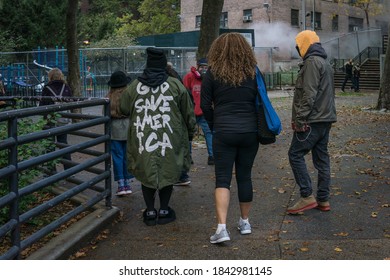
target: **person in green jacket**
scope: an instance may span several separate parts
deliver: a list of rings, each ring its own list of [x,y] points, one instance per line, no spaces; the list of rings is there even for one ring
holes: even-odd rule
[[[193,137],[196,123],[192,104],[187,90],[178,79],[169,76],[166,71],[167,61],[165,54],[161,49],[153,48],[147,48],[147,60],[146,67],[141,75],[130,84],[122,96],[120,108],[122,113],[130,118],[130,124],[128,132],[127,150],[128,170],[142,183],[142,192],[146,207],[143,213],[144,223],[149,226],[159,224],[165,224],[173,221],[177,218],[175,212],[169,205],[174,183],[178,181],[183,168],[189,170],[191,162],[188,141]],[[157,192],[160,199],[160,208],[158,212],[155,208],[155,198]]]
[[[287,209],[288,214],[296,214],[310,209],[317,208],[322,211],[330,211],[330,205],[329,201],[331,180],[330,171],[330,159],[328,151],[328,145],[331,127],[333,123],[337,121],[335,102],[335,98],[333,76],[333,71],[327,59],[327,55],[320,42],[318,35],[314,31],[306,30],[299,33],[296,37],[296,45],[298,53],[303,59],[297,79],[293,98],[291,127],[294,132],[288,154],[291,167],[300,192],[300,199],[292,206]],[[304,158],[310,151],[313,163],[318,172],[316,196],[314,196],[312,182]]]

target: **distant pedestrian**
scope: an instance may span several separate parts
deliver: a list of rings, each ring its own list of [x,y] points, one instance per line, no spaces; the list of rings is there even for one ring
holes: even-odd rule
[[[353,76],[355,87],[355,92],[359,92],[360,91],[359,87],[360,89],[360,65],[358,64],[356,64],[353,69]]]
[[[0,95],[5,95],[6,91],[5,90],[5,86],[4,86],[2,74],[0,74]]]
[[[200,126],[203,132],[205,139],[208,155],[207,165],[214,165],[214,160],[212,144],[212,133],[203,114],[202,110],[200,106],[201,100],[201,92],[202,80],[208,68],[207,58],[202,58],[197,61],[197,66],[195,67],[192,66],[190,72],[185,75],[183,79],[183,83],[192,95],[194,104],[194,110],[197,124]]]
[[[146,49],[147,55],[146,67],[141,76],[132,82],[122,96],[120,108],[122,113],[130,118],[130,126],[128,131],[127,152],[128,165],[129,171],[142,183],[142,192],[146,207],[143,213],[143,222],[149,226],[173,222],[176,218],[175,212],[170,206],[170,201],[173,189],[173,184],[178,181],[183,168],[189,169],[190,165],[189,148],[189,141],[193,136],[195,128],[195,118],[191,101],[187,90],[177,78],[170,77],[166,71],[167,61],[164,52],[160,49],[150,47]],[[160,208],[158,212],[155,208],[155,198],[158,193],[160,200]]]
[[[0,73],[0,95],[5,95],[5,87],[4,87],[2,75]],[[0,101],[0,107],[4,107],[2,106],[6,105],[6,102],[4,101]]]
[[[203,78],[201,96],[201,107],[210,128],[213,132],[213,147],[215,163],[215,196],[217,223],[217,230],[210,238],[211,243],[219,243],[230,240],[229,233],[226,226],[230,197],[231,184],[234,166],[240,211],[240,217],[238,221],[238,229],[242,235],[250,234],[252,230],[249,220],[249,214],[253,198],[253,188],[251,174],[253,165],[259,146],[257,135],[256,98],[258,94],[255,72],[257,62],[252,48],[245,38],[237,32],[221,34],[212,44],[208,54],[209,69]]]
[[[127,195],[132,193],[132,188],[130,184],[130,180],[135,177],[128,172],[126,155],[127,135],[129,124],[129,118],[121,113],[120,108],[120,100],[123,94],[131,80],[123,71],[117,71],[112,74],[108,83],[110,89],[106,97],[110,99],[111,123],[111,152],[113,165],[114,179],[117,183],[117,188],[116,195],[119,196]]]
[[[352,84],[351,87],[351,89],[355,89],[355,85],[353,75],[353,61],[351,58],[345,65],[345,75],[343,83],[341,88],[342,92],[345,92],[345,87],[348,81],[350,80]]]
[[[48,73],[48,83],[44,87],[42,91],[42,97],[52,97],[52,99],[48,98],[43,98],[38,105],[42,106],[51,105],[58,103],[62,103],[64,97],[72,97],[72,90],[66,82],[63,72],[58,68],[52,68]],[[44,128],[49,128],[57,126],[57,127],[67,125],[72,121],[68,118],[60,117],[56,114],[49,114],[43,117],[48,121]],[[65,133],[56,136],[57,142],[67,145],[68,143],[67,138],[67,134]],[[66,160],[71,160],[71,154],[67,154],[62,157]],[[67,169],[69,167],[66,163],[63,168]]]
[[[188,175],[189,170],[184,166],[180,177],[178,182],[175,183],[174,186],[187,186],[191,184],[191,182],[189,174]],[[173,63],[168,62],[166,70],[169,76],[176,78],[182,83],[183,83],[183,81],[180,76],[174,68],[172,64]],[[192,139],[193,138],[189,139],[189,148],[190,152],[189,154],[191,162],[192,163],[193,163],[192,158]],[[190,92],[188,90],[188,93],[191,99],[192,105],[193,103],[193,98]]]
[[[299,54],[303,59],[297,79],[293,100],[291,125],[294,132],[288,154],[291,167],[300,192],[300,199],[292,206],[287,209],[288,214],[296,214],[303,211],[318,207],[321,211],[330,211],[330,205],[329,201],[330,195],[330,160],[328,150],[329,135],[332,123],[336,122],[336,113],[334,91],[333,72],[329,62],[326,61],[327,55],[320,43],[319,37],[314,31],[306,30],[299,33],[296,37],[296,44]],[[313,193],[312,182],[304,158],[310,151],[313,163],[318,172],[316,199]]]

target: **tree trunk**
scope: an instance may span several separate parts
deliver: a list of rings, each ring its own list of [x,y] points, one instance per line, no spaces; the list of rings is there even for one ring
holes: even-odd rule
[[[385,109],[390,110],[390,48],[388,43],[387,45],[386,54],[385,56],[384,67],[382,75],[381,83],[380,87],[379,96],[376,109],[378,110]],[[390,23],[389,25],[389,33],[390,31]]]
[[[209,49],[212,43],[219,35],[220,23],[220,19],[224,2],[224,0],[203,0],[202,12],[199,43],[198,46],[197,59],[201,58],[206,57]]]
[[[68,6],[66,18],[66,37],[68,60],[68,70],[67,81],[72,90],[73,96],[77,97],[81,97],[80,80],[79,57],[78,53],[77,32],[77,28],[76,17],[78,6],[78,0],[68,0]]]

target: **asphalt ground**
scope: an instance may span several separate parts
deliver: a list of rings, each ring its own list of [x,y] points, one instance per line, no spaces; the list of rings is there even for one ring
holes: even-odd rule
[[[235,176],[233,176],[227,226],[230,233],[231,241],[215,245],[209,243],[209,237],[216,231],[216,223],[214,197],[214,166],[207,166],[207,150],[200,136],[193,143],[193,164],[190,172],[191,182],[190,186],[174,188],[170,206],[176,211],[177,218],[175,222],[166,225],[146,226],[142,220],[142,213],[145,207],[140,184],[137,180],[132,181],[133,194],[123,197],[113,196],[113,209],[120,211],[120,216],[85,247],[77,249],[70,259],[100,260],[379,260],[390,259],[390,123],[390,113],[372,111],[367,108],[375,106],[378,97],[377,93],[366,93],[337,95],[336,102],[338,118],[331,131],[329,147],[331,158],[332,183],[331,188],[331,212],[322,212],[315,209],[307,211],[302,215],[287,215],[286,208],[299,198],[299,190],[295,183],[288,161],[287,151],[293,135],[289,125],[290,120],[292,97],[289,91],[270,91],[269,96],[282,121],[283,129],[275,144],[260,147],[253,169],[254,198],[250,215],[252,234],[241,236],[237,228],[239,213]],[[316,184],[316,173],[309,154],[306,159],[314,187]],[[156,209],[160,207],[156,198]],[[86,226],[81,224],[80,229]]]

